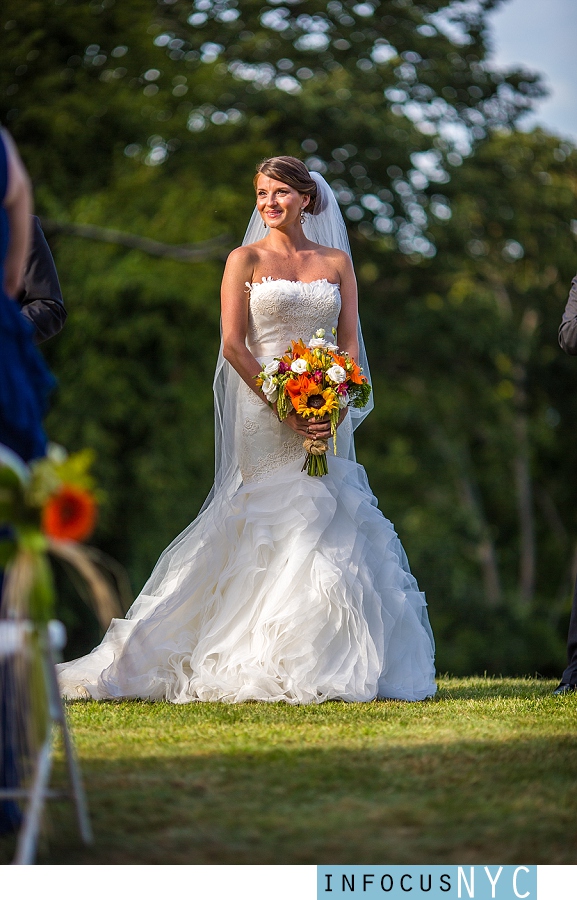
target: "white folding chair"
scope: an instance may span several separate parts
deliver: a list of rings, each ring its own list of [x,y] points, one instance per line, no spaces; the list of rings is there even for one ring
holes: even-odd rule
[[[55,656],[64,646],[66,639],[65,629],[61,622],[51,621],[47,626],[39,630],[39,647],[44,687],[46,694],[48,720],[45,737],[35,758],[30,783],[24,787],[0,789],[0,801],[26,802],[21,826],[18,835],[13,865],[34,865],[45,800],[63,796],[63,792],[50,789],[50,779],[55,735],[60,729],[68,773],[69,789],[64,795],[70,797],[74,804],[81,838],[85,844],[92,844],[93,838],[81,775],[67,723],[63,704],[60,695],[55,664]],[[30,621],[1,620],[0,625],[0,662],[14,660],[25,651],[27,638],[36,627]]]

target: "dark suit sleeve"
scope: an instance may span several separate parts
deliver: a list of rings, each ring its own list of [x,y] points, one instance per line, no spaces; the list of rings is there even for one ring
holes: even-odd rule
[[[561,348],[567,353],[571,355],[577,355],[577,276],[573,279],[571,288],[559,330],[558,338]]]
[[[32,244],[24,275],[23,286],[18,299],[22,312],[32,323],[35,329],[35,339],[38,344],[56,334],[62,329],[67,315],[64,305],[58,277],[53,258],[38,218],[33,216]]]

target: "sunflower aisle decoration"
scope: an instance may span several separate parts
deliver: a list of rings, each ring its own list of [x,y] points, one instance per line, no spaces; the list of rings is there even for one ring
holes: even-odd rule
[[[325,338],[326,332],[320,328],[306,346],[302,340],[292,341],[285,355],[266,364],[255,379],[270,405],[275,404],[281,421],[287,418],[292,408],[305,419],[329,417],[335,453],[336,455],[336,433],[341,410],[349,406],[359,408],[366,406],[372,389],[358,364],[346,353],[341,353],[338,346]],[[303,445],[306,455],[303,468],[310,476],[322,476],[328,474],[327,454],[328,446],[327,441],[306,439]],[[333,338],[337,334],[333,328]]]
[[[82,541],[89,537],[94,529],[96,517],[96,504],[94,496],[90,493],[74,485],[64,485],[48,501],[42,512],[42,528],[45,534],[57,539],[76,541]]]
[[[56,594],[49,557],[57,557],[72,571],[74,584],[93,608],[103,629],[107,628],[112,617],[123,615],[119,595],[126,601],[130,594],[124,569],[98,550],[77,543],[89,537],[95,526],[98,496],[90,470],[93,459],[93,451],[85,450],[69,456],[62,447],[51,445],[46,457],[34,461],[28,466],[8,448],[0,444],[0,569],[3,575],[0,621],[0,766],[9,759],[10,770],[5,779],[11,820],[16,823],[22,814],[14,804],[28,798],[15,861],[27,861],[35,849],[31,836],[38,823],[50,771],[46,769],[56,728],[61,730],[81,834],[87,844],[92,840],[81,781],[58,692],[55,657],[67,642],[63,624],[54,620]]]
[[[123,613],[107,581],[100,572],[95,562],[110,570],[118,567],[94,549],[78,545],[92,534],[96,523],[98,496],[90,470],[95,456],[90,449],[69,455],[59,445],[50,445],[46,457],[33,461],[28,467],[7,448],[0,446],[0,568],[6,569],[4,616],[27,617],[38,623],[46,624],[52,617],[54,610],[54,589],[51,570],[47,558],[49,554],[74,568],[87,588],[101,626],[106,629],[112,616]],[[24,592],[14,585],[29,584],[29,590]]]

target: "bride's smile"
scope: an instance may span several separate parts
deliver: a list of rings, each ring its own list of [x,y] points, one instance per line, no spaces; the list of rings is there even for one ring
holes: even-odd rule
[[[257,208],[261,215],[265,224],[271,227],[293,225],[300,221],[301,216],[309,201],[309,197],[300,193],[286,184],[261,174],[258,178],[256,188]]]

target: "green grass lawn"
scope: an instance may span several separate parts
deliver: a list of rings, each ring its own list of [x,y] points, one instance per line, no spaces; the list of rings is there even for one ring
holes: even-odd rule
[[[555,683],[530,679],[442,679],[437,700],[422,703],[376,702],[361,704],[330,703],[303,707],[258,703],[234,705],[201,703],[182,706],[146,702],[72,703],[68,711],[85,779],[96,842],[90,850],[80,846],[70,805],[53,801],[38,859],[41,864],[294,864],[577,863],[577,846],[573,838],[577,813],[577,695],[556,699],[550,694]],[[0,863],[10,860],[11,840],[0,840]],[[57,754],[55,783],[65,782],[61,753]]]

